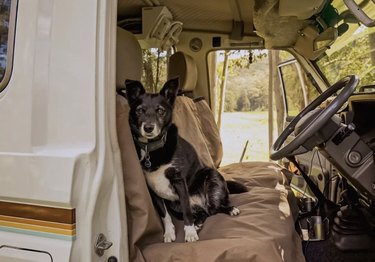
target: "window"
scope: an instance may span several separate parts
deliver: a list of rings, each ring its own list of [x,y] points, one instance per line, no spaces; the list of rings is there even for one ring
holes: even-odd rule
[[[302,69],[298,62],[294,59],[292,59],[283,63],[279,65],[279,72],[282,83],[284,89],[286,101],[287,116],[295,116],[307,106],[314,99],[319,95],[318,91],[313,86],[311,82],[307,77],[306,73]]]
[[[210,52],[208,56],[208,60],[210,79],[210,86],[213,90],[217,122],[220,129],[224,152],[222,165],[240,161],[267,161],[269,156],[269,149],[274,140],[274,137],[282,131],[285,123],[284,105],[287,104],[287,116],[294,116],[319,95],[319,93],[292,54],[286,51],[253,49],[255,50],[222,50]],[[280,86],[280,80],[283,87],[285,96],[283,96]]]
[[[361,85],[373,85],[375,81],[375,32],[372,28],[368,28],[361,26],[344,42],[339,39],[337,41],[332,47],[322,58],[317,61],[318,66],[329,82],[331,84],[333,84],[345,76],[353,74],[359,76]]]
[[[208,58],[209,70],[211,82],[211,87],[215,86],[216,113],[221,135],[223,146],[223,159],[221,165],[242,161],[264,161],[268,160],[269,140],[268,134],[269,130],[268,109],[268,93],[269,75],[268,50],[223,50],[210,52]]]
[[[347,31],[342,33],[333,44],[325,53],[321,58],[316,61],[316,64],[331,85],[347,75],[357,75],[360,79],[360,84],[362,87],[367,86],[373,86],[375,83],[375,27],[366,27],[357,23],[347,23],[348,29]],[[375,17],[375,4],[365,1],[364,6],[364,11],[371,17]],[[334,1],[333,5],[340,13],[344,13],[347,8],[342,1]]]
[[[13,48],[15,25],[15,21],[17,0],[0,0],[0,92],[5,88],[8,82],[10,75],[12,67]]]
[[[148,49],[143,49],[143,72],[141,81],[144,85],[147,92],[155,93],[161,90],[162,87],[167,80],[167,74],[169,58],[172,54],[172,50],[170,49],[166,51],[162,51],[157,48],[152,48]]]

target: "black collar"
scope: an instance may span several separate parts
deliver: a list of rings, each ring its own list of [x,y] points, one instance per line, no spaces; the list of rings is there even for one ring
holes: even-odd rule
[[[167,132],[163,132],[163,133],[158,139],[146,142],[143,142],[138,139],[139,138],[134,137],[134,140],[136,144],[148,154],[148,153],[156,150],[161,148],[165,146],[167,136]]]
[[[131,129],[133,134],[133,139],[137,145],[147,153],[154,151],[161,148],[165,145],[167,136],[167,132],[169,127],[165,127],[161,130],[161,134],[156,138],[151,140],[147,140],[147,142],[143,142],[139,140],[139,136],[140,138],[142,136],[138,129],[136,125],[132,124],[130,124]]]
[[[145,152],[144,157],[144,163],[145,167],[149,169],[152,165],[150,158],[150,154],[149,153],[156,150],[161,148],[165,146],[167,136],[167,132],[164,132],[160,139],[155,140],[150,142],[145,143],[140,141],[135,137],[134,138],[135,143]]]
[[[142,135],[140,133],[135,125],[132,124],[130,125],[133,132],[134,130],[133,139],[137,145],[138,146],[145,152],[144,159],[144,164],[146,168],[150,168],[152,164],[150,160],[150,155],[149,153],[157,150],[161,148],[165,145],[167,138],[167,133],[168,127],[163,128],[161,134],[162,135],[159,135],[157,139],[153,139],[152,141],[142,142],[137,138]],[[137,137],[135,134],[139,135]]]

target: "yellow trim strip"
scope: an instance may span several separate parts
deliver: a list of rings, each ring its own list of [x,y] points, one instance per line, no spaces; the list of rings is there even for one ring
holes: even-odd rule
[[[22,229],[37,231],[49,233],[59,234],[68,236],[72,236],[76,235],[76,231],[75,229],[69,230],[56,228],[41,226],[26,224],[14,222],[4,221],[0,221],[0,226],[11,227],[15,228]]]
[[[4,221],[20,223],[33,225],[49,227],[64,229],[68,230],[72,230],[76,228],[76,225],[74,224],[65,224],[61,223],[44,221],[40,220],[31,219],[23,218],[8,216],[0,215],[0,221]]]

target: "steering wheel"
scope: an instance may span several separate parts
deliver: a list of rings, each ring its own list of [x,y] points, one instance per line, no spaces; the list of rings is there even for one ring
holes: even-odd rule
[[[334,84],[321,94],[297,115],[283,131],[272,146],[270,157],[273,160],[278,160],[282,158],[300,154],[306,152],[305,148],[301,147],[305,142],[324,126],[328,121],[342,106],[345,103],[356,88],[359,82],[359,78],[353,74],[345,77]],[[325,108],[305,127],[304,127],[292,141],[286,145],[283,145],[288,136],[294,131],[297,124],[304,116],[316,108],[334,94],[341,89],[343,89],[337,97]]]

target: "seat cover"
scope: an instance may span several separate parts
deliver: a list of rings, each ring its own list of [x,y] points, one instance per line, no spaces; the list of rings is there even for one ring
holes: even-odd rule
[[[177,232],[177,239],[175,243],[156,243],[145,246],[142,252],[146,261],[156,262],[169,261],[240,261],[253,262],[288,261],[294,262],[305,261],[302,251],[301,241],[294,228],[294,221],[293,212],[290,207],[295,207],[293,201],[289,205],[288,196],[292,194],[287,180],[280,167],[274,164],[262,162],[253,163],[237,164],[226,167],[221,171],[228,171],[230,177],[243,182],[248,186],[249,192],[236,195],[230,195],[231,204],[238,206],[241,211],[240,216],[232,217],[225,214],[218,214],[208,218],[199,234],[200,241],[193,243],[184,243],[183,221],[175,221]],[[237,176],[232,176],[238,169],[244,172]]]
[[[153,261],[157,262],[170,261],[255,261],[259,262],[282,261],[304,261],[300,240],[294,229],[294,218],[295,202],[290,190],[288,178],[281,167],[271,163],[245,163],[229,165],[219,170],[228,179],[233,179],[241,182],[248,187],[249,192],[230,196],[231,203],[239,207],[242,213],[234,218],[224,214],[218,214],[208,218],[199,234],[200,240],[194,243],[184,243],[182,221],[175,221],[177,238],[175,243],[163,243],[163,230],[160,218],[154,208],[148,191],[147,186],[136,152],[128,121],[128,105],[126,99],[117,95],[117,133],[123,169],[127,217],[129,261]],[[178,97],[176,103],[173,119],[179,129],[180,135],[193,145],[204,163],[209,166],[215,166],[209,151],[212,147],[207,146],[201,129],[207,122],[200,117],[196,106],[192,100],[186,97]],[[140,79],[139,67],[141,60],[140,49],[134,36],[119,29],[117,51],[118,55],[117,78],[117,88],[122,87],[126,78]],[[137,57],[130,61],[131,55],[137,53]],[[123,67],[120,62],[128,64],[129,68]],[[133,62],[137,64],[135,69]]]
[[[195,103],[197,114],[204,138],[213,162],[215,167],[219,167],[223,157],[223,148],[219,129],[214,118],[214,116],[208,104],[204,99],[197,100]]]
[[[163,243],[163,231],[160,218],[153,207],[147,188],[146,182],[137,157],[128,122],[128,106],[126,101],[123,97],[117,96],[117,119],[119,143],[122,157],[127,211],[128,234],[130,257],[130,261],[233,261],[304,261],[300,239],[294,228],[296,205],[289,186],[289,180],[281,167],[275,164],[266,162],[258,162],[238,163],[223,167],[219,170],[226,178],[242,182],[249,188],[249,192],[230,196],[231,203],[239,207],[242,213],[234,218],[224,214],[218,214],[208,218],[199,234],[200,240],[195,243],[184,243],[183,237],[184,233],[182,221],[175,221],[177,238],[175,243]],[[184,138],[193,144],[199,139],[195,136],[189,136]]]

